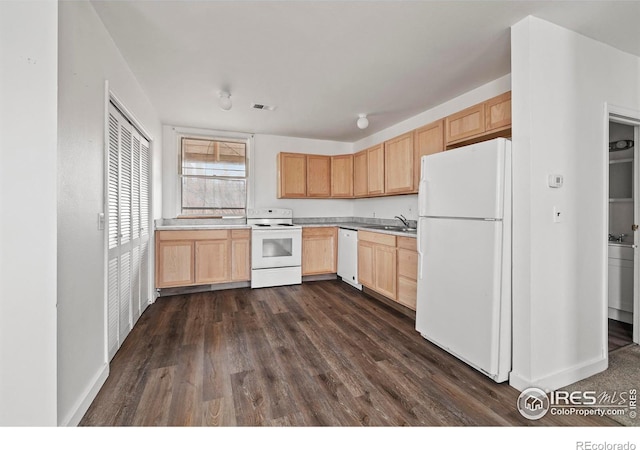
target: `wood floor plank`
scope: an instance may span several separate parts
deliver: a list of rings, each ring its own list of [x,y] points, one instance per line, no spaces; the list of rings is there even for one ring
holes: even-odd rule
[[[261,390],[257,374],[252,370],[235,373],[231,375],[232,392],[237,425],[244,426],[260,426],[266,424],[266,408],[264,394]]]
[[[146,381],[139,403],[131,422],[131,425],[138,426],[164,426],[169,424],[169,412],[172,398],[176,367],[172,366],[151,370],[149,376]]]
[[[172,390],[173,394],[168,416],[168,425],[173,426],[201,426],[203,414],[203,344],[184,345],[181,347]]]
[[[289,426],[607,426],[618,425],[607,417],[555,416],[548,415],[537,421],[528,421],[515,409],[518,392],[506,383],[498,384],[421,337],[416,331],[413,320],[384,304],[339,281],[318,281],[299,285],[257,289],[240,289],[163,297],[148,307],[111,363],[110,375],[82,420],[80,425]]]

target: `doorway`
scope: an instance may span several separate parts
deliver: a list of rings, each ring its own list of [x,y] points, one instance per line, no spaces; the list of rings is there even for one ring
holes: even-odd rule
[[[113,100],[108,103],[108,112],[106,132],[105,194],[106,224],[106,282],[107,350],[108,360],[111,360],[150,301],[151,290],[150,285],[151,276],[150,245],[151,226],[150,203],[150,175],[151,165],[150,142]]]
[[[610,111],[608,129],[609,197],[608,220],[608,293],[607,304],[608,348],[610,352],[616,349],[638,341],[640,281],[640,257],[639,253],[640,235],[637,231],[640,218],[640,160],[637,143],[640,137],[640,112],[619,114]]]

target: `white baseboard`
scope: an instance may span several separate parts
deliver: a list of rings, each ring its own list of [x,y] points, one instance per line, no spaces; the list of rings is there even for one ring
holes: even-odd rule
[[[563,371],[547,376],[536,379],[528,379],[513,371],[510,373],[509,384],[517,390],[522,391],[530,387],[536,387],[548,392],[556,390],[592,376],[607,369],[608,365],[608,356],[592,360],[580,365],[574,366]]]
[[[608,310],[608,318],[623,322],[630,324],[633,324],[633,313],[628,311],[620,310],[615,308],[609,307]]]
[[[97,395],[100,389],[106,380],[109,374],[109,366],[106,362],[94,377],[87,390],[83,394],[67,417],[59,423],[59,426],[77,426],[93,401]]]

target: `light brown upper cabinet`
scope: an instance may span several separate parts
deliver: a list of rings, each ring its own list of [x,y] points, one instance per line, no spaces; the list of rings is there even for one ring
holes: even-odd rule
[[[380,144],[367,149],[367,161],[368,195],[379,195],[384,194],[384,144]]]
[[[306,178],[307,170],[307,160],[305,154],[293,153],[283,153],[278,154],[278,198],[302,198],[307,196],[307,182]]]
[[[464,140],[477,135],[484,133],[485,129],[484,104],[478,104],[451,115],[445,119],[445,132],[447,145],[453,143]]]
[[[424,156],[444,151],[445,147],[444,142],[444,120],[440,120],[414,130],[414,153],[415,157],[414,162],[413,187],[415,192],[417,191],[420,177],[421,163],[421,157]]]
[[[413,168],[414,162],[414,132],[409,132],[385,142],[384,147],[384,173],[385,181],[384,190],[385,194],[397,194],[413,192],[414,174]]]
[[[306,154],[306,165],[307,173],[306,177],[307,181],[306,191],[307,197],[330,197],[331,193],[331,157],[324,155],[318,155]]]
[[[510,136],[511,126],[511,93],[510,91],[459,112],[445,118],[445,142],[447,149],[473,143],[501,136]]]
[[[338,198],[351,198],[354,194],[354,155],[351,154],[331,156],[331,197]]]
[[[492,131],[496,131],[511,127],[511,91],[502,94],[489,100],[484,103],[485,109],[485,128],[487,132]]]
[[[355,197],[366,197],[368,194],[368,150],[362,150],[354,155],[354,184],[353,188]]]
[[[355,198],[414,193],[419,189],[420,157],[497,137],[509,137],[511,133],[511,92],[509,91],[444,118],[353,154],[337,155],[333,156],[301,153],[278,153],[278,198]]]

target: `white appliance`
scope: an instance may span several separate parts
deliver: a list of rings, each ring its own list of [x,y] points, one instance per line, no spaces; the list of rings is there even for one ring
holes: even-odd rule
[[[511,362],[511,142],[503,138],[492,140],[421,158],[421,177],[419,187],[419,213],[417,242],[419,255],[418,294],[416,312],[416,328],[422,336],[498,382],[508,381]]]
[[[301,226],[293,224],[293,214],[291,209],[273,208],[265,208],[261,209],[249,209],[247,215],[247,224],[251,225],[251,287],[256,288],[297,284],[301,284],[301,263],[302,231]]]
[[[337,275],[344,281],[362,291],[362,285],[358,283],[358,266],[357,262],[358,242],[358,234],[357,230],[339,228],[338,239],[338,258]]]

